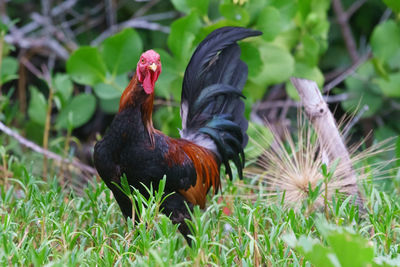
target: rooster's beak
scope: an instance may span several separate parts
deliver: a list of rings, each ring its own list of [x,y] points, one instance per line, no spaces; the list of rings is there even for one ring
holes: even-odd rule
[[[154,73],[157,69],[157,65],[155,63],[151,63],[153,64],[149,65],[149,69],[151,69]]]

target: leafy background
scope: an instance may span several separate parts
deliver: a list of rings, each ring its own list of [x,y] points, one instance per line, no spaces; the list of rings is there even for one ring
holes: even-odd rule
[[[159,100],[155,114],[155,124],[169,135],[178,136],[179,125],[178,106],[184,70],[196,45],[209,33],[216,28],[229,25],[254,28],[263,31],[262,38],[252,38],[241,43],[242,59],[249,65],[249,78],[244,91],[247,98],[247,116],[253,111],[261,117],[268,117],[275,122],[291,116],[272,117],[268,104],[276,100],[274,88],[279,87],[278,100],[298,100],[297,92],[288,80],[292,76],[314,79],[321,88],[353,66],[355,70],[326,90],[331,96],[340,95],[340,100],[334,103],[339,115],[344,112],[353,113],[368,105],[368,111],[364,112],[356,130],[362,135],[372,130],[379,136],[388,136],[398,133],[398,116],[400,44],[400,31],[397,13],[398,5],[396,1],[342,1],[342,12],[356,47],[350,49],[346,46],[348,38],[342,34],[338,16],[330,0],[312,1],[278,0],[226,1],[207,0],[195,1],[173,0],[155,4],[147,12],[154,15],[171,13],[170,18],[161,20],[157,27],[165,27],[162,32],[129,27],[135,21],[141,21],[141,17],[128,19],[129,13],[137,7],[141,7],[141,3],[116,3],[118,8],[114,15],[114,24],[107,28],[108,14],[97,13],[99,26],[80,29],[86,25],[79,25],[80,33],[76,34],[72,26],[74,40],[63,40],[70,45],[65,50],[67,54],[65,60],[57,58],[51,70],[51,85],[34,80],[17,91],[29,89],[20,106],[28,106],[28,116],[36,124],[44,126],[47,94],[50,86],[54,92],[54,103],[58,111],[53,111],[57,128],[66,129],[67,114],[72,113],[73,121],[71,126],[75,129],[93,120],[98,115],[95,110],[110,114],[117,112],[119,98],[133,72],[140,53],[145,49],[153,48],[162,55],[163,71],[157,84],[156,93]],[[1,82],[7,91],[17,86],[18,68],[26,67],[18,62],[14,56],[28,53],[18,51],[18,41],[14,47],[7,44],[7,36],[11,36],[16,25],[22,27],[29,22],[19,16],[18,11],[24,1],[18,1],[8,4],[9,19],[3,29],[5,37],[2,65]],[[84,11],[91,10],[83,1],[74,8]],[[35,15],[40,6],[34,4],[25,9]],[[40,58],[34,54],[31,60],[40,68]],[[102,133],[107,124],[97,125]],[[88,104],[79,108],[81,101]],[[8,32],[7,25],[13,25]],[[99,8],[107,8],[105,3]]]
[[[249,66],[248,82],[245,87],[246,115],[253,124],[267,120],[278,129],[294,127],[299,97],[288,79],[293,76],[316,80],[337,118],[345,114],[356,114],[350,142],[366,138],[366,147],[400,133],[400,2],[396,0],[201,0],[142,1],[108,0],[94,2],[78,0],[45,0],[41,1],[15,0],[0,2],[0,121],[28,139],[68,160],[77,159],[90,166],[93,144],[105,131],[118,108],[119,98],[133,73],[140,54],[147,49],[154,49],[161,55],[163,71],[156,85],[154,121],[156,127],[171,136],[177,137],[181,122],[179,111],[181,86],[185,68],[197,44],[211,31],[222,26],[241,26],[263,31],[263,36],[241,41],[242,58]],[[116,256],[97,242],[93,232],[91,216],[85,217],[86,222],[75,221],[77,214],[56,214],[40,213],[41,206],[62,206],[66,188],[74,188],[76,211],[96,215],[96,201],[85,207],[85,198],[99,198],[107,219],[112,215],[104,203],[115,209],[103,184],[87,193],[83,185],[94,178],[76,170],[44,160],[42,155],[21,147],[16,139],[0,134],[2,163],[1,212],[4,226],[3,249],[7,251],[6,243],[15,244],[14,235],[24,242],[10,250],[17,256],[9,258],[8,253],[0,254],[4,262],[17,264],[30,252],[28,264],[46,264],[49,254],[59,260],[73,254],[74,245],[79,244],[78,259],[94,257],[88,264],[101,260],[105,263],[117,264],[124,253],[138,253],[127,246]],[[226,223],[243,227],[254,235],[257,226],[246,220],[252,214],[270,228],[260,230],[265,236],[259,244],[259,255],[252,244],[257,242],[242,231],[248,247],[235,243],[235,237],[217,239],[228,246],[235,245],[235,253],[243,258],[242,265],[257,265],[257,256],[274,264],[305,264],[302,257],[318,266],[335,256],[331,266],[352,266],[348,256],[340,254],[339,248],[349,245],[349,250],[361,254],[359,266],[364,266],[365,262],[377,264],[395,259],[399,249],[397,240],[400,209],[396,194],[399,190],[398,174],[392,172],[390,181],[380,182],[380,189],[389,188],[391,193],[369,190],[369,206],[371,211],[369,221],[356,226],[350,207],[342,207],[333,221],[326,223],[315,214],[310,217],[286,213],[277,206],[255,209],[235,201],[239,217],[227,218],[220,214],[209,223],[214,226]],[[43,226],[37,218],[44,217],[59,221],[67,215],[72,225],[85,224],[86,230],[73,228],[62,234],[71,237],[76,230],[80,237],[71,239],[69,252],[52,251],[54,245],[40,242],[59,236],[59,228],[54,226],[47,237],[33,235],[23,239],[25,229],[15,230],[18,224],[29,226],[32,220],[39,228]],[[178,251],[174,259],[187,257],[195,262],[200,251],[214,259],[219,252],[209,248],[211,244],[198,241],[203,245]],[[117,225],[120,217],[102,230],[106,237],[111,231],[122,235],[126,230]],[[145,261],[157,255],[145,253],[158,244],[137,244]],[[218,203],[212,203],[205,215],[196,214],[199,226],[209,219]],[[397,137],[397,150],[372,161],[380,161],[400,157],[400,142]],[[110,253],[100,259],[86,251],[89,247]],[[251,137],[257,139],[257,132],[268,132],[261,124],[249,130]],[[58,182],[41,183],[39,178],[65,177]],[[55,199],[42,199],[41,193],[54,190]],[[11,213],[24,205],[24,200],[33,201],[20,213]],[[283,234],[280,224],[290,224],[284,231],[295,233],[295,237]],[[222,257],[238,263],[224,247]],[[161,228],[150,234],[168,239]],[[7,176],[16,177],[11,187],[7,183]],[[213,262],[205,256],[196,263]],[[378,219],[387,214],[393,215],[385,221]],[[352,226],[350,230],[340,226],[344,222]],[[230,184],[232,194],[239,189]],[[105,225],[105,221],[96,221],[95,225]],[[211,226],[204,231],[212,236]],[[291,254],[289,261],[279,261]],[[30,240],[34,243],[22,246]],[[165,229],[173,230],[170,224]]]

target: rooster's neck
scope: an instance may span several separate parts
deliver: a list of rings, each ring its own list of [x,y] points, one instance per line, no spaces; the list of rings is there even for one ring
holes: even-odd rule
[[[145,93],[141,83],[137,79],[136,74],[130,82],[124,91],[120,100],[119,113],[129,107],[133,107],[134,109],[140,111],[141,115],[142,122],[149,136],[151,144],[154,145],[154,134],[155,130],[153,126],[152,116],[154,97],[154,92],[150,94]]]
[[[142,103],[141,108],[142,121],[149,135],[152,146],[154,146],[154,134],[155,130],[153,126],[152,116],[153,106],[154,96],[154,92],[148,96],[144,103]]]

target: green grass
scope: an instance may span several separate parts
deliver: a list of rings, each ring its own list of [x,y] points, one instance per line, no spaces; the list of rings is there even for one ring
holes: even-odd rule
[[[140,223],[134,226],[131,221],[125,221],[109,189],[101,181],[85,188],[83,195],[79,196],[61,189],[57,178],[45,182],[40,177],[32,175],[24,164],[15,160],[10,162],[9,169],[14,173],[12,178],[8,178],[6,185],[1,178],[0,195],[0,265],[69,266],[108,266],[112,265],[125,266],[132,264],[139,266],[166,266],[179,265],[188,266],[208,264],[218,266],[252,266],[265,263],[270,266],[309,266],[313,263],[323,262],[327,263],[329,255],[335,254],[342,266],[367,266],[366,262],[373,263],[390,259],[399,265],[399,259],[393,260],[399,254],[400,214],[399,196],[394,182],[389,181],[392,185],[392,193],[386,193],[376,190],[371,183],[365,185],[367,193],[367,214],[360,216],[356,207],[352,205],[350,197],[343,201],[333,201],[327,222],[324,211],[307,212],[308,202],[298,211],[283,209],[281,203],[276,203],[261,196],[262,190],[255,199],[235,197],[236,194],[248,193],[244,187],[238,187],[236,183],[224,182],[224,194],[229,197],[225,198],[232,212],[230,216],[224,215],[222,204],[218,204],[218,197],[209,198],[207,210],[195,209],[193,215],[194,241],[190,248],[170,220],[158,211],[159,198],[155,197],[149,200],[143,200],[143,210]],[[356,265],[353,255],[360,255],[364,262]],[[349,253],[343,255],[339,252],[344,250]],[[140,194],[133,197],[140,198]]]

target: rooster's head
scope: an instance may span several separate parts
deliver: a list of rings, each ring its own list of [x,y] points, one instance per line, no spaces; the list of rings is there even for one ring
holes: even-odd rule
[[[154,86],[161,72],[161,63],[159,54],[153,50],[148,50],[142,54],[137,65],[137,79],[142,85],[146,94],[152,94],[154,90]]]

